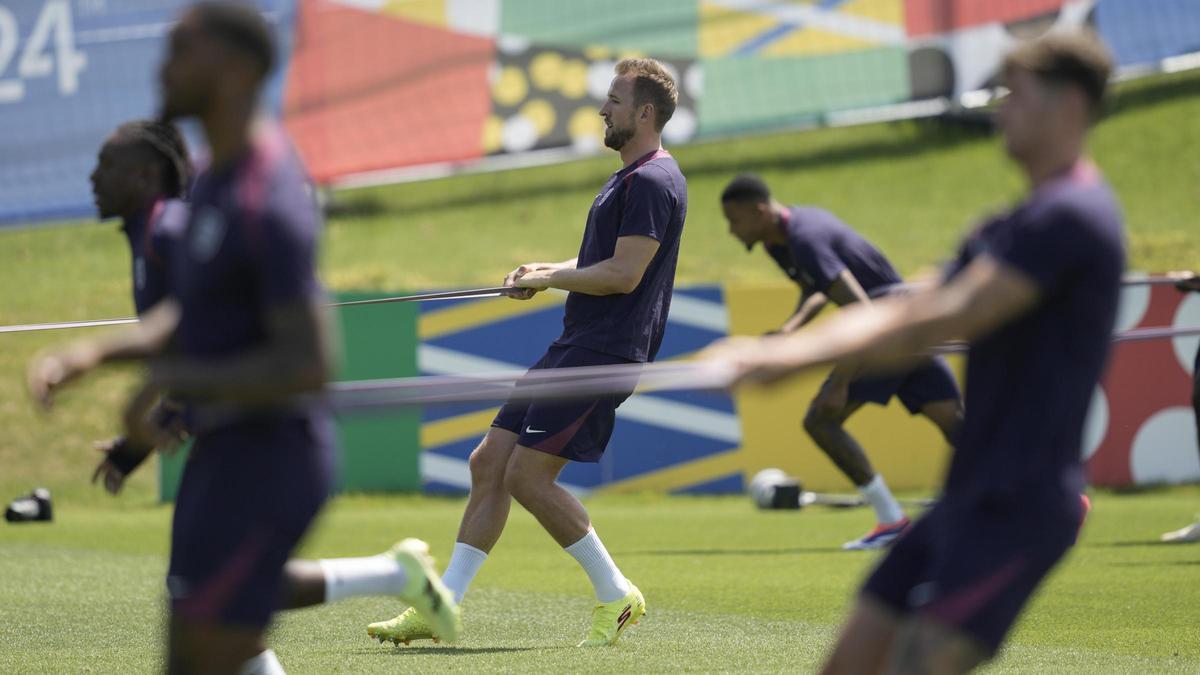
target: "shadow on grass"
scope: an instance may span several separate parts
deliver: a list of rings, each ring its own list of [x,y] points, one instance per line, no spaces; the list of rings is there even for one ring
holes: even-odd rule
[[[459,647],[444,645],[431,645],[429,646],[397,646],[387,649],[364,647],[354,651],[359,654],[373,654],[383,656],[409,655],[413,656],[426,655],[461,655],[461,656],[555,650],[568,648],[568,646],[526,647]]]
[[[617,552],[621,556],[746,556],[798,555],[796,554],[844,552],[841,547],[793,547],[791,548],[754,549],[676,549],[625,551]]]

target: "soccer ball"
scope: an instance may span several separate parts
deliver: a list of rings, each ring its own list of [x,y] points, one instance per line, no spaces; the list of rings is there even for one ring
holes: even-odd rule
[[[761,509],[799,508],[799,482],[778,468],[768,468],[760,471],[750,481],[749,492],[754,503]]]

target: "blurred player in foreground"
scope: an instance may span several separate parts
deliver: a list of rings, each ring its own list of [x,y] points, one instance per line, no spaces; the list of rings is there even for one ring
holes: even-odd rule
[[[140,316],[167,296],[169,258],[187,223],[188,209],[184,201],[191,177],[191,168],[184,139],[174,124],[151,120],[137,120],[120,125],[106,140],[98,156],[96,167],[90,177],[98,215],[102,219],[119,217],[131,251],[132,291],[136,311]],[[153,448],[133,445],[123,436],[96,445],[105,454],[93,476],[93,480],[102,479],[105,488],[112,494],[119,492],[127,476],[149,456]],[[177,410],[158,415],[158,419],[172,426],[168,433],[178,436],[182,431]]]
[[[330,410],[320,394],[332,367],[332,346],[315,267],[320,222],[303,168],[280,129],[257,116],[258,93],[276,58],[268,26],[250,5],[208,1],[189,8],[172,31],[162,77],[164,118],[198,117],[211,150],[212,165],[195,180],[187,231],[170,257],[170,297],[144,313],[140,325],[99,340],[88,340],[34,361],[30,374],[30,390],[45,403],[60,385],[107,361],[151,358],[149,374],[123,414],[128,436],[135,447],[155,447],[162,431],[146,423],[150,409],[166,390],[187,404],[196,438],[176,499],[167,585],[171,604],[167,670],[173,673],[283,673],[275,654],[265,647],[264,634],[274,611],[363,595],[394,594],[423,613],[449,641],[457,637],[457,606],[433,570],[425,543],[409,539],[378,557],[289,562],[289,556],[308,529],[331,490],[334,454]]]
[[[1182,528],[1163,534],[1161,538],[1163,542],[1178,543],[1195,543],[1200,542],[1200,518],[1195,522]],[[1192,404],[1197,428],[1197,438],[1200,442],[1200,349],[1198,349],[1195,359],[1193,374]],[[1200,277],[1192,272],[1177,273],[1180,279],[1176,285],[1177,290],[1185,293],[1192,292],[1200,293]]]
[[[504,285],[531,289],[521,300],[549,287],[568,291],[563,332],[531,370],[653,361],[660,345],[669,308],[679,244],[687,208],[686,183],[676,162],[661,146],[661,133],[677,103],[676,84],[661,64],[650,59],[626,59],[617,64],[607,99],[600,112],[606,123],[605,145],[619,152],[624,167],[611,176],[592,203],[578,257],[561,263],[529,263],[508,274]],[[511,401],[501,408],[485,438],[470,456],[472,487],[445,580],[460,600],[504,529],[513,497],[534,515],[556,542],[582,566],[594,587],[596,598],[591,630],[580,646],[610,645],[646,611],[644,597],[620,572],[596,533],[581,502],[555,482],[568,461],[599,462],[612,433],[617,407],[630,395],[625,394],[584,401]],[[370,625],[369,632],[379,638],[405,641],[437,635],[409,611],[393,620]]]
[[[735,177],[721,193],[722,208],[733,235],[749,250],[761,242],[768,255],[802,290],[797,309],[777,332],[792,333],[809,324],[830,301],[842,307],[855,303],[866,305],[893,292],[902,291],[903,279],[880,251],[833,214],[815,207],[785,206],[772,198],[767,184],[756,175],[744,174]],[[885,406],[896,395],[912,415],[921,414],[933,422],[952,446],[963,416],[959,388],[946,361],[936,356],[899,375],[882,377],[859,376],[850,364],[836,366],[821,387],[804,418],[804,429],[874,508],[878,524],[871,532],[842,546],[848,550],[877,549],[891,544],[911,523],[858,442],[844,428],[845,422],[867,402]]]
[[[1106,50],[1093,36],[1056,33],[1018,47],[1005,59],[1004,74],[1010,92],[998,112],[1007,150],[1029,179],[1031,194],[1013,210],[990,219],[966,239],[943,281],[932,289],[846,309],[827,322],[789,336],[735,339],[713,348],[709,357],[738,369],[740,381],[768,383],[823,364],[850,362],[871,370],[900,370],[931,348],[953,338],[969,339],[965,418],[940,501],[897,541],[868,579],[825,667],[826,673],[966,672],[994,655],[1036,587],[1075,542],[1082,517],[1081,433],[1092,392],[1107,362],[1125,258],[1123,228],[1115,197],[1083,152],[1088,129],[1099,109],[1112,64]]]

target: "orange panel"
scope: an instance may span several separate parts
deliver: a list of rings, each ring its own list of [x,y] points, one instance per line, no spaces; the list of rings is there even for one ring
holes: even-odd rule
[[[359,10],[323,0],[303,0],[296,30],[295,47],[285,89],[284,120],[314,178],[320,182],[351,173],[410,165],[475,158],[482,155],[482,128],[491,109],[488,70],[495,57],[492,39],[464,35],[378,13]]]
[[[907,34],[913,37],[949,32],[958,29],[995,22],[1008,23],[1049,14],[1061,8],[1066,0],[1006,0],[1002,2],[975,0],[905,0],[905,15]]]

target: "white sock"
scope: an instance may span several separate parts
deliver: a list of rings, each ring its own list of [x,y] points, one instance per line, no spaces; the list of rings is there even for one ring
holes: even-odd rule
[[[456,541],[448,566],[442,576],[443,583],[455,594],[455,603],[461,603],[464,596],[470,584],[488,557],[487,553],[466,543]]]
[[[865,486],[860,486],[858,490],[874,509],[879,523],[884,524],[890,524],[902,520],[905,516],[903,509],[892,494],[880,474],[876,474],[874,478]]]
[[[367,557],[334,559],[323,559],[318,561],[324,573],[326,586],[325,602],[330,603],[351,597],[375,595],[393,595],[402,593],[408,581],[405,569],[391,557],[384,555]]]
[[[598,601],[602,603],[612,602],[625,596],[630,590],[629,582],[621,573],[594,530],[590,529],[583,538],[563,549],[578,561],[592,582]]]
[[[284,670],[276,655],[272,649],[267,649],[257,655],[243,662],[242,666],[240,670],[240,675],[286,675]]]

